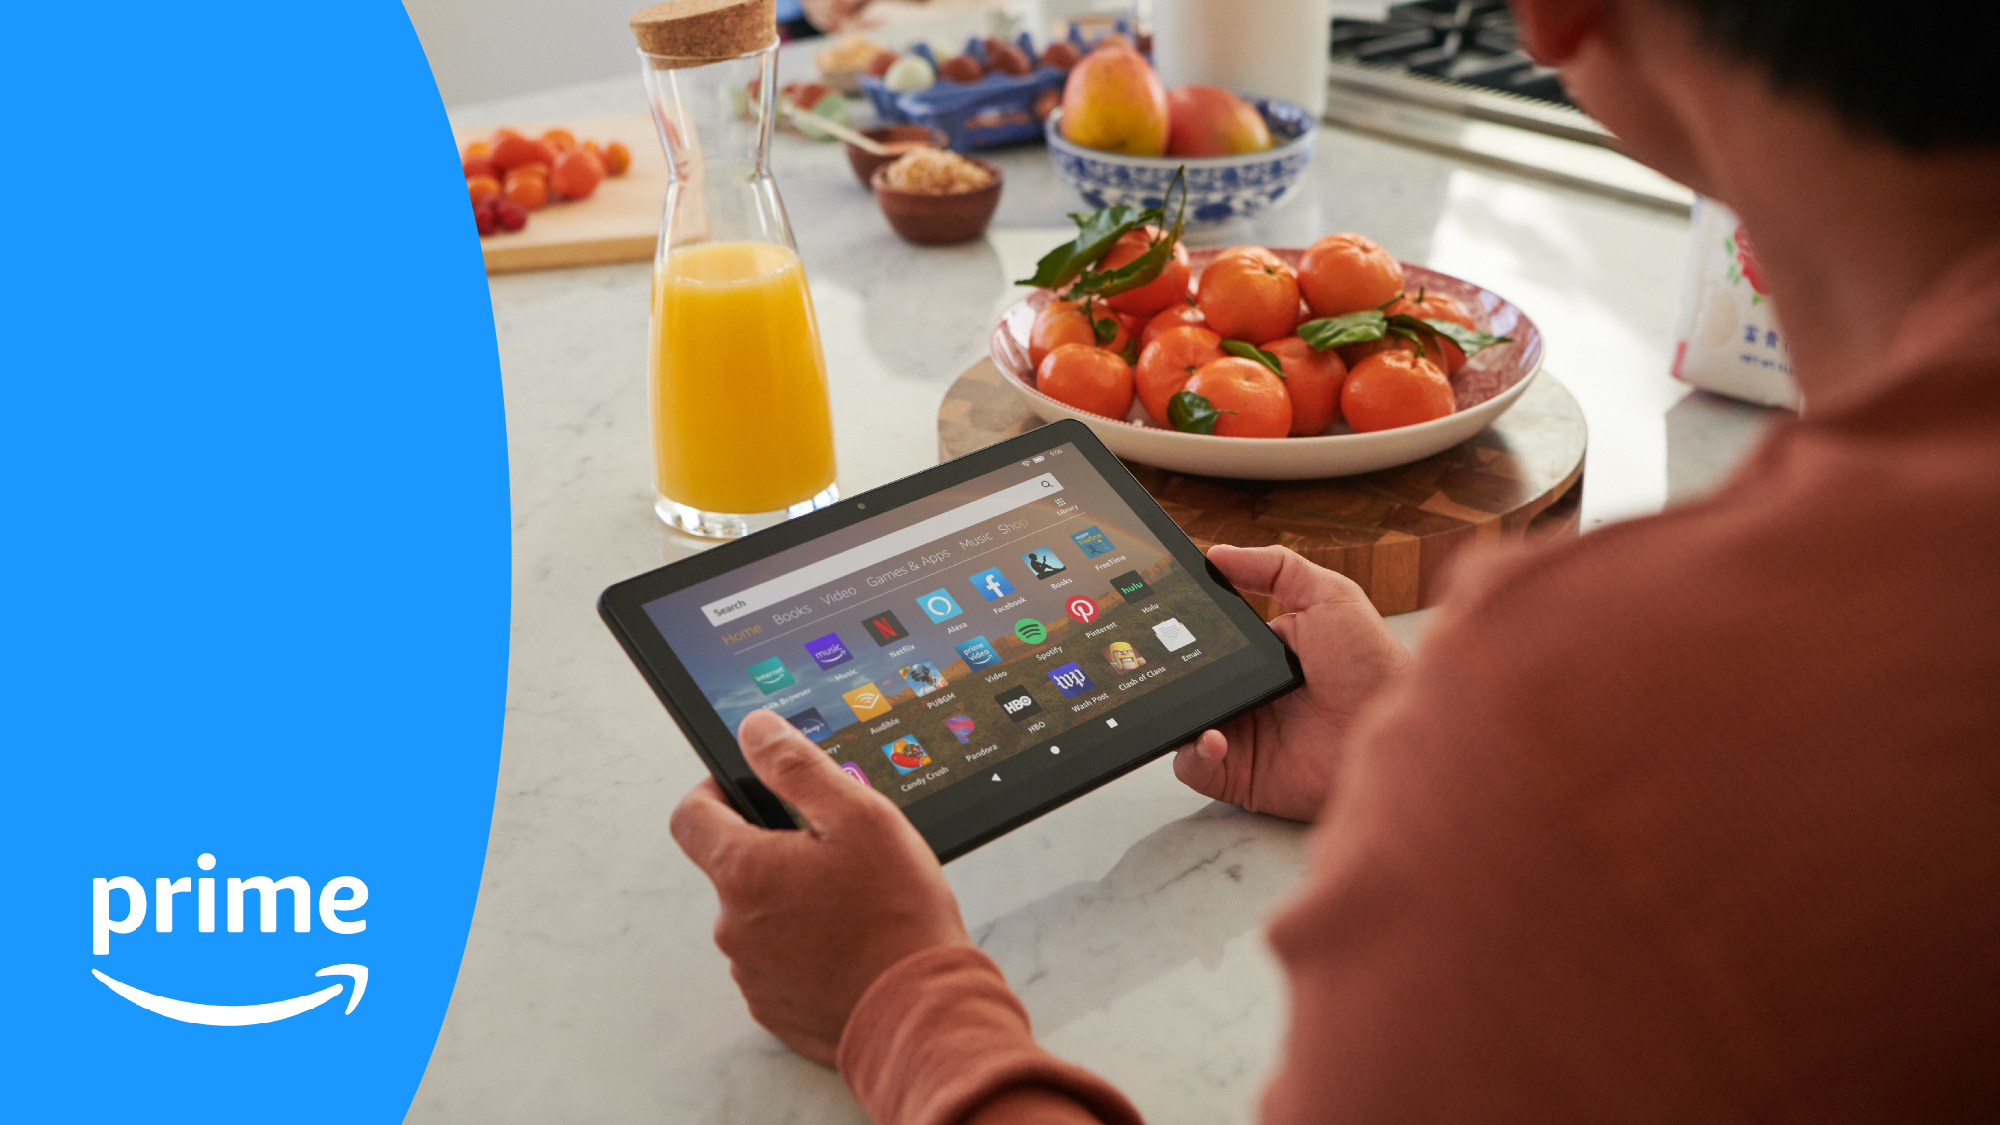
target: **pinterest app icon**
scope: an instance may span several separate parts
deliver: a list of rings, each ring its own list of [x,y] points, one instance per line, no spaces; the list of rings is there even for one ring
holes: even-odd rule
[[[1078,596],[1069,600],[1065,607],[1068,614],[1080,622],[1087,624],[1094,620],[1098,613],[1098,608],[1090,598],[1083,596]]]

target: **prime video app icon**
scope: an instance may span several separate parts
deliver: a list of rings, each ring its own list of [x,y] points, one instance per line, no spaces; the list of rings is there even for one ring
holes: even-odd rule
[[[979,669],[999,662],[1000,659],[987,638],[982,635],[955,646],[955,650],[971,669]]]

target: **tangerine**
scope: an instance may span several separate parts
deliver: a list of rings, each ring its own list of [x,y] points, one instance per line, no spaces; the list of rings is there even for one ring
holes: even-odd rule
[[[504,172],[519,166],[536,163],[552,164],[555,156],[546,145],[529,139],[510,129],[501,128],[495,131],[491,138],[492,151],[489,159],[495,168]]]
[[[569,130],[561,128],[553,128],[544,132],[539,141],[553,152],[560,152],[576,146],[576,139]]]
[[[606,174],[612,177],[622,176],[628,169],[631,162],[631,151],[623,142],[611,141],[603,147],[601,157],[606,169]]]
[[[1405,293],[1401,299],[1383,311],[1388,315],[1404,314],[1426,320],[1443,320],[1471,330],[1477,330],[1477,326],[1468,310],[1453,297],[1425,289],[1414,295]]]
[[[1185,326],[1205,326],[1205,321],[1192,293],[1183,293],[1179,299],[1151,317],[1142,328],[1139,337],[1139,343],[1142,350],[1167,329]]]
[[[1107,304],[1121,312],[1150,316],[1168,307],[1187,290],[1191,271],[1185,246],[1177,242],[1166,265],[1155,279],[1142,286],[1105,298]],[[1158,226],[1149,225],[1121,236],[1099,262],[1100,268],[1108,270],[1120,267],[1139,257],[1165,235]]]
[[[1135,373],[1136,394],[1147,415],[1163,426],[1170,425],[1167,408],[1171,396],[1182,389],[1190,377],[1204,365],[1225,357],[1219,334],[1199,325],[1181,325],[1162,332],[1141,351]]]
[[[1343,383],[1348,373],[1347,366],[1334,350],[1318,351],[1296,335],[1260,345],[1278,358],[1292,406],[1290,436],[1310,436],[1320,434],[1339,417],[1339,402]]]
[[[517,169],[508,173],[503,181],[502,192],[505,197],[524,209],[531,211],[539,208],[547,203],[549,192],[546,179],[538,173],[524,169]]]
[[[1383,248],[1361,234],[1337,233],[1320,238],[1305,252],[1298,271],[1299,288],[1315,316],[1328,317],[1380,307],[1402,295],[1404,280],[1401,264]]]
[[[1366,357],[1353,367],[1341,389],[1340,409],[1348,424],[1357,432],[1371,432],[1412,425],[1445,417],[1455,409],[1455,397],[1449,382],[1433,363],[1403,349],[1391,349]]]
[[[488,199],[501,195],[501,185],[494,177],[487,175],[476,175],[467,178],[467,184],[470,202],[476,206]]]
[[[1296,326],[1300,284],[1293,269],[1267,251],[1260,253],[1236,253],[1214,260],[1202,273],[1196,300],[1208,326],[1223,337],[1254,343],[1289,336]]]
[[[590,196],[604,176],[603,164],[594,151],[584,148],[574,147],[556,155],[549,177],[549,185],[555,193],[566,198],[580,199]]]
[[[1391,334],[1379,340],[1343,346],[1337,350],[1350,369],[1368,356],[1395,350],[1417,355],[1429,361],[1448,377],[1458,371],[1468,359],[1456,343],[1441,334],[1426,330],[1418,332],[1421,348],[1419,353],[1419,344],[1399,335]]]
[[[1122,419],[1129,412],[1134,396],[1134,378],[1131,366],[1116,354],[1098,347],[1072,343],[1058,346],[1044,358],[1037,368],[1037,388],[1052,398],[1076,409],[1114,419]]]
[[[1079,302],[1053,301],[1038,312],[1030,331],[1029,352],[1031,363],[1037,368],[1050,352],[1064,344],[1073,343],[1104,348],[1114,353],[1123,353],[1132,342],[1131,327],[1125,319],[1095,301],[1090,302],[1090,313]],[[1110,340],[1100,342],[1092,321],[1110,321],[1116,329]]]
[[[1284,381],[1256,361],[1226,356],[1204,365],[1190,378],[1182,389],[1203,396],[1213,409],[1222,412],[1212,432],[1219,436],[1281,438],[1287,436],[1291,426],[1293,409]]]

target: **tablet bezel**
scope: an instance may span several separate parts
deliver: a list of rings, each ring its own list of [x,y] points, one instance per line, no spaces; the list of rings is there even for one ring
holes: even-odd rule
[[[1074,746],[1070,758],[1024,759],[1049,738],[1030,743],[996,766],[1019,779],[999,793],[985,794],[968,778],[903,809],[943,862],[952,859],[1173,750],[1204,729],[1220,725],[1304,684],[1298,659],[1111,452],[1081,422],[1064,419],[611,586],[598,599],[599,614],[740,813],[767,828],[796,828],[792,818],[747,767],[733,735],[642,607],[655,600],[1065,444],[1073,445],[1247,639],[1260,660],[1233,679],[1211,685],[1196,695],[1151,701],[1117,736],[1077,726],[1052,740]],[[1083,752],[1113,741],[1144,748],[1111,761]]]

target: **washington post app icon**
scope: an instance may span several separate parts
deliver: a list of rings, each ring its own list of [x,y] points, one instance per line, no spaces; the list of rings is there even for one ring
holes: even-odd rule
[[[1071,662],[1046,673],[1052,682],[1059,688],[1065,698],[1072,698],[1081,693],[1093,689],[1095,685],[1076,662]]]

